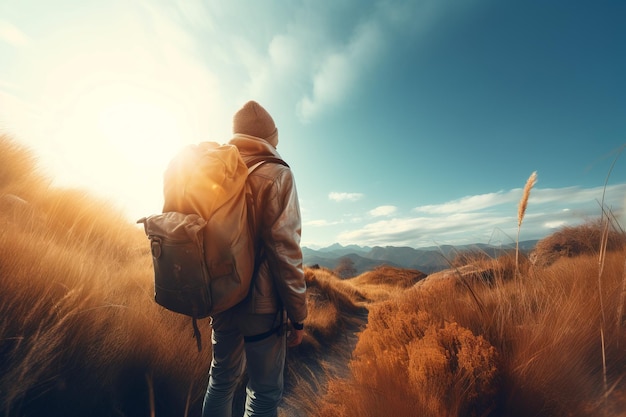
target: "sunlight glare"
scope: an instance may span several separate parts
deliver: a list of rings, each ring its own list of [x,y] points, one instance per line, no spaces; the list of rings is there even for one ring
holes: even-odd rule
[[[162,163],[173,155],[180,141],[180,131],[175,115],[169,110],[163,106],[143,100],[134,100],[130,101],[121,101],[102,110],[99,116],[99,128],[105,138],[117,154],[134,165],[149,165],[157,161]]]

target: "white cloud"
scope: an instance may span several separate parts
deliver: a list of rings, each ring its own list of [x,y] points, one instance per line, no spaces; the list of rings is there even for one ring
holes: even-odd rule
[[[312,89],[301,97],[297,104],[298,115],[303,122],[309,122],[324,112],[343,103],[356,88],[366,72],[383,60],[386,52],[393,49],[396,38],[411,38],[412,43],[419,41],[428,30],[442,18],[447,11],[452,10],[456,12],[463,6],[435,0],[407,1],[401,2],[395,1],[380,0],[371,2],[372,12],[356,20],[350,36],[347,41],[332,39],[330,44],[320,50],[325,52],[309,62],[315,70],[312,76]],[[354,3],[348,2],[345,8],[347,13],[354,14],[354,8],[358,7],[364,11],[363,2]],[[341,23],[350,24],[347,18]]]
[[[330,221],[323,219],[319,219],[317,220],[313,220],[307,221],[303,224],[306,226],[317,227],[325,227],[339,224],[341,222],[334,221]]]
[[[437,215],[435,214],[445,214],[481,211],[495,209],[499,206],[514,204],[518,204],[522,196],[523,191],[520,187],[505,192],[503,191],[472,196],[467,196],[454,200],[440,204],[418,206],[412,210],[417,213]],[[597,201],[598,207],[604,193],[608,195],[613,194],[626,193],[626,187],[623,185],[615,185],[617,186],[597,187],[585,189],[578,187],[569,187],[557,189],[542,189],[534,188],[531,192],[529,200],[529,207],[536,205],[545,205],[553,203],[562,204],[566,202],[572,204],[578,204],[593,201]]]
[[[549,221],[545,223],[544,224],[545,227],[549,229],[557,229],[565,226],[566,224],[567,223],[563,220],[557,220],[555,221]]]
[[[152,2],[144,1],[144,6],[153,11],[160,9],[158,15],[180,29],[180,33],[172,31],[174,42],[183,45],[187,36],[202,40],[202,48],[194,48],[197,55],[222,79],[223,88],[235,102],[251,97],[264,101],[281,101],[291,106],[302,122],[309,122],[347,101],[368,73],[382,61],[397,39],[411,37],[414,41],[441,19],[450,6],[434,0],[391,2],[386,0],[346,1],[321,6],[312,0],[295,3],[265,2],[258,4],[240,1],[222,2],[204,2],[200,0],[178,0],[167,5],[153,6]],[[244,7],[247,13],[240,13]]]
[[[395,218],[360,224],[358,228],[343,231],[337,237],[337,241],[344,244],[412,246],[417,247],[438,244],[451,244],[456,245],[478,243],[514,243],[517,233],[517,208],[518,200],[521,196],[521,188],[508,191],[467,197],[438,205],[422,206],[415,209],[416,216]],[[524,221],[522,225],[520,239],[539,239],[564,226],[574,226],[599,217],[601,213],[599,202],[605,193],[605,206],[609,208],[619,221],[624,221],[624,195],[626,195],[626,183],[612,186],[585,189],[578,187],[571,187],[556,189],[533,189]]]
[[[457,200],[435,205],[425,205],[414,208],[414,212],[433,214],[441,214],[465,212],[470,212],[478,210],[482,210],[499,205],[510,203],[521,197],[521,190],[512,190],[506,193],[501,192],[495,193],[491,193],[473,196],[467,196]]]
[[[354,35],[348,44],[339,50],[328,54],[323,59],[322,64],[313,77],[313,85],[312,92],[301,99],[298,104],[299,115],[304,122],[309,121],[324,109],[339,103],[355,87],[359,74],[358,68],[365,68],[372,65],[375,61],[383,44],[380,23],[375,20],[371,20],[362,24],[355,29]]]
[[[609,196],[613,194],[626,192],[626,185],[621,184],[619,185],[612,185],[605,187],[584,188],[578,187],[569,187],[557,189],[552,189],[548,188],[544,189],[533,189],[529,201],[529,205],[531,200],[536,203],[540,204],[544,204],[556,202],[561,202],[565,199],[570,202],[575,203],[594,201],[600,202],[604,193]]]
[[[293,74],[299,70],[301,59],[304,52],[294,37],[280,34],[274,37],[271,41],[268,48],[268,52],[272,62],[273,66],[279,74],[288,75]]]
[[[336,192],[330,192],[328,196],[329,199],[333,201],[339,202],[346,201],[350,201],[352,202],[357,201],[363,198],[365,194],[358,193]]]
[[[212,29],[216,28],[215,16],[213,15],[219,10],[220,2],[206,4],[203,2],[184,0],[176,0],[175,4],[179,11],[182,17],[194,27],[206,27]],[[212,7],[213,10],[208,10],[207,7]]]
[[[4,42],[14,47],[19,47],[26,46],[29,42],[28,37],[17,27],[11,23],[0,19],[0,41]]]
[[[389,216],[397,212],[397,208],[396,206],[388,205],[384,205],[382,206],[376,207],[375,209],[371,210],[368,212],[371,216],[378,217],[385,216]]]

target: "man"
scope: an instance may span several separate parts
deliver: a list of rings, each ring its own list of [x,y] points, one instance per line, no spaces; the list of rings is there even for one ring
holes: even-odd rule
[[[209,374],[209,382],[203,405],[203,417],[231,416],[234,393],[243,373],[246,369],[249,380],[246,390],[245,416],[277,416],[277,406],[282,397],[286,346],[296,346],[301,343],[304,334],[303,322],[307,315],[306,298],[306,287],[302,266],[302,254],[300,246],[301,220],[299,205],[293,174],[288,166],[269,161],[257,168],[248,178],[254,200],[254,222],[260,247],[257,251],[261,257],[260,265],[254,278],[250,294],[246,300],[231,309],[211,317],[213,357]],[[229,142],[237,147],[246,163],[260,157],[281,158],[276,149],[278,142],[278,131],[270,114],[255,101],[249,101],[233,117],[233,139]],[[288,341],[283,324],[283,310],[291,324]]]

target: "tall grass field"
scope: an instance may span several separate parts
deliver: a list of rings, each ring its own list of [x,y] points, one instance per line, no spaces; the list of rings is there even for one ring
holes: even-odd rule
[[[469,252],[450,262],[450,269],[427,276],[419,271],[384,266],[345,280],[330,270],[306,268],[309,312],[304,343],[288,352],[285,394],[279,416],[394,416],[505,416],[509,417],[534,416],[626,416],[626,240],[623,232],[607,212],[596,221],[561,230],[539,242],[531,255],[509,250],[495,259]],[[210,360],[210,320],[200,320],[204,350],[197,352],[190,318],[166,311],[154,302],[152,261],[144,232],[110,205],[83,190],[55,187],[39,170],[32,152],[0,135],[0,416],[155,416],[159,417],[200,416]],[[520,207],[519,228],[534,181],[529,178]],[[245,379],[234,405],[240,411]]]

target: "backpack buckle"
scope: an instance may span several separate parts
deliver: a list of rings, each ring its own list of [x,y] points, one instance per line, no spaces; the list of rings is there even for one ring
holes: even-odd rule
[[[151,240],[151,253],[154,258],[157,259],[161,256],[162,251],[161,248],[162,242],[160,238],[158,237],[152,237]]]

